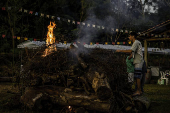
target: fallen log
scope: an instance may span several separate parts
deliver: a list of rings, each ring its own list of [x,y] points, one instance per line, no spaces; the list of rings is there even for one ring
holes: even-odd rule
[[[111,101],[100,101],[97,97],[96,95],[92,95],[88,96],[86,93],[82,92],[78,91],[80,92],[72,91],[71,89],[57,86],[41,86],[37,87],[27,87],[24,94],[21,97],[21,103],[22,103],[31,109],[41,109],[43,108],[42,101],[47,100],[49,100],[47,101],[52,103],[50,104],[57,104],[63,106],[77,106],[83,107],[86,109],[98,111],[103,112],[111,112],[112,110],[112,106]]]

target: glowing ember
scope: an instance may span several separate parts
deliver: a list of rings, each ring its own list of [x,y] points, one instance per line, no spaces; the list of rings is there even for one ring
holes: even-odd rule
[[[56,51],[55,38],[55,36],[53,34],[53,29],[54,29],[56,25],[55,22],[50,22],[50,25],[48,26],[48,30],[46,42],[46,46],[49,47],[45,49],[43,57],[44,56],[45,57],[46,56],[52,52],[52,51]]]
[[[72,107],[70,106],[68,106],[68,110],[71,111],[72,111]]]

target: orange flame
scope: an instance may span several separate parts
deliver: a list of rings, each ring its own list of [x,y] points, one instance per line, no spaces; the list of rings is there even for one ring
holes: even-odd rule
[[[53,30],[56,26],[55,22],[52,22],[52,24],[50,20],[50,24],[47,28],[48,28],[48,30],[46,42],[46,46],[49,47],[45,49],[44,54],[45,55],[41,55],[44,57],[48,55],[53,51],[57,51],[56,48],[55,43],[54,45],[55,41],[55,36],[53,34]]]
[[[46,40],[46,44],[47,46],[52,44],[55,43],[55,36],[53,34],[53,30],[56,26],[55,21],[54,23],[53,21],[51,26],[51,22],[50,20],[50,25],[46,28],[48,28],[47,39]]]

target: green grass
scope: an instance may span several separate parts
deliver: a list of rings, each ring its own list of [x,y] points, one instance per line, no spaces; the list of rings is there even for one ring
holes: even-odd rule
[[[144,90],[147,95],[151,100],[151,105],[147,113],[170,113],[170,85],[166,86],[167,85],[150,84],[145,84],[144,89]]]

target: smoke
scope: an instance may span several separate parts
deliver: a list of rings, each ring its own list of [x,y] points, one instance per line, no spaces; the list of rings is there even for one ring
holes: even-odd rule
[[[84,25],[80,25],[78,29],[77,36],[80,38],[78,39],[80,42],[84,42],[88,43],[94,41],[95,41],[99,38],[101,38],[100,36],[105,33],[111,34],[115,34],[116,33],[115,30],[125,28],[129,23],[134,17],[134,15],[133,14],[129,14],[129,8],[130,4],[125,0],[119,0],[119,2],[116,0],[112,2],[99,4],[98,6],[89,8],[87,11],[87,14],[88,16],[85,21],[81,22],[86,24]],[[110,29],[114,28],[114,32]],[[113,38],[115,38],[114,36]]]
[[[87,11],[87,18],[81,23],[85,23],[85,25],[80,25],[78,28],[77,37],[78,35],[78,40],[83,43],[83,42],[87,43],[92,42],[97,42],[99,38],[100,42],[102,37],[106,42],[106,35],[104,34],[109,34],[113,36],[113,40],[114,40],[117,32],[115,32],[116,29],[121,29],[130,31],[134,29],[135,29],[136,32],[141,32],[154,26],[159,23],[160,23],[159,19],[161,19],[159,17],[155,18],[156,14],[154,16],[154,12],[157,12],[158,8],[158,4],[157,3],[150,0],[147,3],[142,0],[142,5],[139,0],[133,1],[135,0],[112,0],[111,2],[107,2],[107,3],[102,2],[96,6],[94,7],[90,7]],[[150,6],[150,9],[147,9],[147,6]],[[151,8],[152,4],[155,8]],[[114,28],[114,32],[110,29]],[[152,10],[156,9],[155,10],[155,11]],[[153,14],[150,13],[153,12]]]

